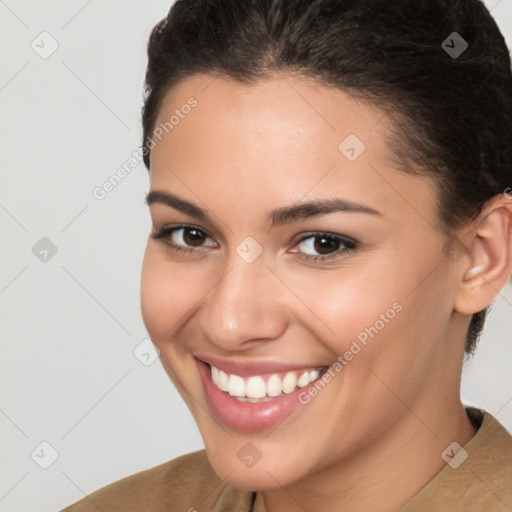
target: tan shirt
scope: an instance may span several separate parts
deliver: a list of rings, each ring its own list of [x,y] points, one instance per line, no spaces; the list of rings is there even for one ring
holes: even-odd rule
[[[222,512],[228,511],[250,512],[255,494],[236,490],[218,476],[209,463],[204,449],[182,456],[149,469],[124,478],[98,490],[61,512]],[[397,512],[512,512],[512,436],[495,418],[486,412],[467,407],[468,415],[478,430],[475,435],[464,447],[469,456],[455,470],[448,463],[428,484]],[[452,466],[457,464],[451,460]]]

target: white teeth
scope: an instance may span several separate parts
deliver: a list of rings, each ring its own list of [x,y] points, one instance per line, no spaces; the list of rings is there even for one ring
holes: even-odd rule
[[[219,382],[218,378],[219,374],[219,369],[215,368],[217,367],[212,366],[211,369],[211,374],[213,382],[218,386],[218,382]]]
[[[309,372],[304,372],[299,378],[297,382],[297,385],[302,388],[303,387],[310,383],[309,374],[310,376]]]
[[[218,377],[218,381],[216,384],[222,391],[226,391],[227,392],[229,388],[229,377],[227,373],[221,370],[219,370]]]
[[[246,397],[251,398],[263,398],[266,394],[266,386],[265,382],[261,377],[257,376],[253,376],[248,379],[245,392]]]
[[[235,396],[244,397],[245,395],[245,382],[243,378],[239,376],[231,374],[229,376],[228,391],[231,396]]]
[[[281,388],[281,380],[278,375],[274,374],[272,375],[271,375],[266,384],[266,388],[267,388],[266,394],[270,397],[275,397],[281,394],[282,389]]]
[[[282,382],[282,391],[285,393],[290,393],[294,391],[297,385],[297,377],[295,373],[293,372],[288,372]]]
[[[305,371],[300,373],[293,371],[287,372],[282,380],[277,374],[272,374],[266,381],[260,376],[252,376],[246,379],[236,375],[227,373],[211,365],[211,374],[213,383],[221,390],[227,392],[233,397],[245,402],[255,402],[266,401],[283,393],[288,394],[293,392],[298,388],[304,387],[318,378],[320,372],[316,369]]]
[[[309,373],[309,381],[312,382],[318,378],[320,372],[318,370],[314,370]]]

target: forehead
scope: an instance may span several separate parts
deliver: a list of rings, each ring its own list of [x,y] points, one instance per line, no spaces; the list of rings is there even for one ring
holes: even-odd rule
[[[297,201],[306,195],[340,197],[363,202],[381,211],[409,208],[403,196],[407,196],[428,214],[433,209],[431,184],[426,179],[402,174],[394,168],[386,137],[391,125],[383,111],[338,89],[328,87],[312,80],[285,75],[279,75],[247,85],[228,79],[197,74],[180,82],[167,94],[161,105],[155,127],[165,127],[151,153],[151,189],[182,190],[190,198],[184,184],[200,197],[236,195],[255,205],[268,204],[274,206]]]
[[[379,135],[388,130],[388,119],[379,109],[336,88],[330,87],[308,78],[280,74],[264,80],[259,80],[251,84],[243,84],[230,79],[203,75],[195,75],[180,82],[169,91],[161,105],[156,125],[164,125],[175,110],[184,109],[192,96],[198,103],[182,120],[188,117],[201,122],[202,126],[210,132],[208,139],[214,139],[222,127],[219,137],[225,140],[227,136],[246,137],[245,146],[249,146],[250,134],[254,134],[253,141],[255,146],[264,134],[267,145],[270,139],[278,139],[280,143],[295,142],[295,147],[302,138],[308,137],[312,144],[318,142],[317,137],[311,138],[315,134],[325,139],[325,145],[342,139],[350,132],[374,145],[379,141]],[[175,126],[172,131],[173,136],[187,128]],[[217,125],[219,129],[212,131],[212,124]],[[387,151],[384,145],[381,150]]]

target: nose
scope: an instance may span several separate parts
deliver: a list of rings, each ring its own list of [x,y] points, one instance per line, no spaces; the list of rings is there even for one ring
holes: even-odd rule
[[[244,350],[255,346],[255,343],[278,339],[286,329],[288,321],[284,300],[286,295],[283,290],[283,284],[266,265],[263,255],[253,262],[247,263],[235,251],[224,268],[212,290],[207,294],[205,302],[199,312],[199,323],[206,338],[223,350],[228,351]]]

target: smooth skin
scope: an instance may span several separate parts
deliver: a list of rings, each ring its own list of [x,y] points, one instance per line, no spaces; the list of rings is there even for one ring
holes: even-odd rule
[[[157,201],[150,205],[153,232],[165,226],[178,226],[168,240],[192,252],[175,252],[162,241],[149,237],[142,268],[141,303],[144,322],[153,342],[159,347],[162,364],[193,414],[214,470],[239,490],[258,491],[255,512],[334,511],[393,512],[410,499],[446,465],[440,454],[454,441],[464,446],[475,434],[460,401],[460,381],[466,331],[472,314],[487,306],[503,288],[512,272],[511,197],[505,194],[497,195],[478,219],[457,233],[459,241],[468,249],[456,258],[448,258],[436,213],[436,188],[429,178],[408,176],[396,170],[385,141],[388,119],[375,107],[313,81],[284,73],[248,86],[218,77],[198,75],[183,80],[166,95],[156,125],[163,123],[193,95],[199,104],[158,142],[151,152],[150,189],[171,193],[206,210],[212,221],[201,220]],[[370,327],[397,301],[403,307],[308,405],[302,405],[275,428],[249,433],[229,428],[216,419],[206,399],[193,356],[200,353],[241,361],[272,361],[317,366],[333,364],[365,328]],[[273,209],[324,198],[340,198],[376,209],[381,215],[350,212],[329,213],[270,228],[266,218]],[[337,148],[349,134],[355,134],[367,149],[352,163]],[[235,250],[246,237],[253,237],[264,251],[253,263],[247,263]],[[243,466],[236,454],[248,441],[254,444],[263,456],[252,468]],[[351,252],[343,242],[325,244],[318,232],[348,237],[358,244]],[[337,256],[324,262],[303,259],[337,252]],[[182,224],[191,224],[198,232],[178,228]]]

